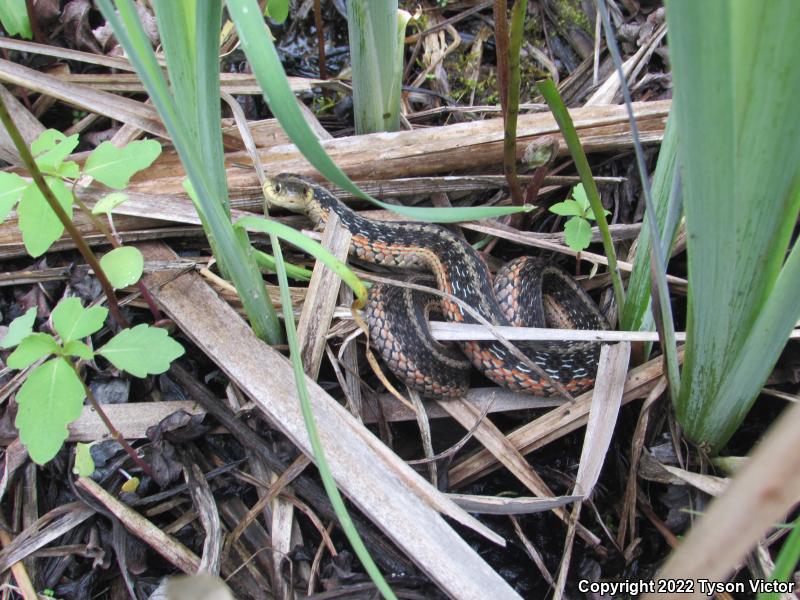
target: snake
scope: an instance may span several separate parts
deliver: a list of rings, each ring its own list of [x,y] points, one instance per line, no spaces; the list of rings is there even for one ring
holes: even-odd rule
[[[306,215],[316,229],[323,229],[333,212],[351,235],[350,256],[369,263],[416,272],[412,281],[432,281],[443,294],[437,295],[419,291],[419,286],[372,284],[363,315],[369,331],[369,341],[391,372],[409,387],[427,398],[442,399],[463,397],[470,385],[470,366],[474,366],[489,379],[507,389],[544,396],[580,394],[594,386],[600,349],[598,342],[559,342],[545,341],[517,342],[516,346],[524,356],[520,356],[498,340],[477,340],[446,344],[433,339],[428,320],[435,315],[456,323],[479,323],[463,305],[469,306],[483,319],[496,326],[539,327],[582,329],[609,329],[604,316],[584,289],[565,270],[534,257],[519,257],[506,264],[493,277],[479,252],[463,238],[443,226],[420,222],[372,220],[356,213],[320,184],[297,175],[283,174],[265,179],[263,190],[268,206]]]

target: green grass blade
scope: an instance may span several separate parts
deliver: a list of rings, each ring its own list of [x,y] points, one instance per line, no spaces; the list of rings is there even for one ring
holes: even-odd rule
[[[219,128],[221,105],[219,73],[220,69],[219,52],[219,42],[222,23],[222,10],[221,1],[212,1],[204,0],[199,2],[196,17],[197,42],[199,50],[196,56],[195,74],[196,73],[198,97],[195,99],[198,124],[201,156],[208,168],[213,172],[211,183],[216,186],[215,193],[218,201],[222,203],[226,213],[230,212],[224,157],[224,150]]]
[[[260,14],[255,0],[227,0],[229,13],[237,28],[242,44],[253,72],[272,111],[290,138],[298,147],[305,157],[316,169],[337,186],[381,207],[421,221],[454,222],[490,218],[532,209],[532,207],[415,208],[383,203],[368,195],[357,187],[338,167],[327,154],[314,133],[305,121],[287,80],[269,32],[263,20],[254,16]]]
[[[298,343],[286,273],[280,245],[275,235],[270,236],[275,259],[281,294],[281,301],[286,327],[287,340],[290,350],[290,356],[302,413],[317,467],[325,489],[342,528],[353,549],[370,577],[386,600],[396,600],[396,597],[373,560],[357,531],[347,510],[331,473],[318,432],[310,402]],[[267,223],[271,222],[260,219],[259,220]]]
[[[772,581],[791,582],[793,574],[800,564],[800,516],[792,523],[792,530],[782,547],[774,566],[773,572],[767,581]],[[768,593],[760,593],[756,600],[778,600],[782,595],[777,592],[772,592]]]
[[[219,112],[212,117],[213,109],[207,107],[201,111],[196,108],[197,99],[192,99],[192,105],[178,107],[157,61],[131,0],[116,0],[117,14],[110,0],[98,0],[97,5],[128,55],[159,113],[180,156],[193,190],[198,192],[191,195],[215,255],[224,273],[231,278],[241,297],[245,311],[256,334],[271,343],[279,343],[282,337],[277,315],[268,298],[262,278],[251,252],[246,234],[235,232],[226,209],[226,184],[223,170],[216,166],[209,166],[205,152],[213,151],[201,148],[213,135],[208,132],[201,135],[197,133],[198,114],[206,114],[202,128],[208,127],[219,136]],[[190,71],[186,64],[177,69],[191,80],[197,76],[196,69],[213,69],[218,75],[205,74],[206,93],[219,102],[218,63],[208,61],[212,51],[207,48],[197,48],[198,58]],[[173,27],[194,27],[189,11],[181,13],[169,2],[157,3],[157,10],[166,7]],[[167,32],[161,31],[162,36],[171,37],[170,48],[193,39],[189,33]],[[207,0],[207,4],[194,17],[209,16],[221,10],[220,0]],[[216,54],[217,38],[207,32],[196,36],[197,42],[212,43]],[[174,89],[186,85],[188,90],[198,90],[197,84],[180,80],[171,82]],[[187,55],[180,59],[185,64],[194,52],[181,50]],[[216,82],[216,92],[208,92],[209,82]],[[184,99],[190,96],[189,91],[185,90],[178,93]]]
[[[664,352],[669,390],[673,402],[677,400],[680,385],[679,368],[675,330],[670,299],[666,281],[666,252],[664,248],[668,243],[662,237],[655,217],[656,210],[652,196],[648,171],[645,163],[644,152],[640,142],[638,127],[634,114],[631,97],[624,71],[621,57],[605,3],[598,3],[598,10],[602,20],[608,47],[611,54],[620,83],[631,129],[637,166],[641,181],[643,196],[647,212],[655,216],[647,221],[650,237],[649,251],[651,280],[656,287],[656,294],[652,314],[659,328],[659,338]]]
[[[168,72],[172,93],[176,106],[181,108],[181,115],[189,136],[194,139],[199,139],[199,124],[195,108],[200,101],[195,70],[197,62],[197,33],[194,28],[198,11],[196,0],[171,0],[157,3],[155,14]],[[206,4],[219,6],[219,2],[212,0]],[[202,153],[202,148],[198,146],[198,151]]]
[[[285,263],[285,267],[288,277],[298,281],[309,281],[313,271],[289,263]],[[256,262],[260,268],[275,272],[277,267],[274,257],[254,248],[254,255]]]
[[[402,88],[403,57],[405,30],[411,15],[403,10],[398,10],[398,0],[353,0],[347,3],[348,27],[352,68],[354,115],[357,134],[398,130],[400,125],[400,96]]]
[[[320,260],[343,280],[343,282],[351,288],[362,306],[366,303],[367,295],[366,288],[359,278],[345,264],[317,242],[303,235],[296,230],[279,222],[253,216],[247,216],[239,219],[234,226],[238,228],[253,230],[279,237],[289,242]],[[280,267],[276,256],[276,271]],[[285,270],[285,266],[281,267]]]
[[[567,144],[592,208],[601,236],[605,253],[607,258],[618,312],[622,310],[625,300],[624,290],[608,225],[597,187],[592,175],[591,169],[568,111],[562,100],[554,83],[550,78],[538,83],[537,88],[546,100]]]
[[[725,443],[748,410],[776,360],[788,334],[779,309],[797,321],[796,289],[786,288],[787,297],[772,299],[800,206],[800,126],[796,117],[796,103],[800,93],[800,72],[796,68],[795,40],[800,23],[800,4],[792,0],[777,0],[767,3],[706,0],[702,2],[667,2],[667,7],[676,112],[680,133],[679,146],[688,239],[688,298],[687,345],[681,391],[675,410],[689,438],[716,451]],[[755,327],[768,328],[777,338],[757,352],[747,347],[762,336]],[[797,275],[789,270],[779,279],[792,280]],[[783,270],[795,268],[788,262]]]
[[[391,85],[391,77],[397,70],[392,63],[397,43],[396,34],[388,28],[397,17],[398,5],[397,0],[351,0],[347,5],[347,17],[352,69],[354,115],[357,134],[370,133],[380,131],[396,131],[399,127],[399,96],[397,106],[389,106],[387,82]]]
[[[622,329],[633,331],[653,329],[652,317],[648,318],[651,294],[650,275],[650,258],[647,250],[651,242],[650,228],[647,220],[652,217],[646,213],[637,242],[638,247],[630,277],[628,281],[626,301],[620,325]],[[674,117],[669,117],[652,183],[652,193],[658,226],[661,233],[662,242],[666,240],[671,243],[661,245],[666,255],[676,232],[678,221],[671,219],[672,226],[668,228],[664,227],[673,202],[679,201],[680,194],[673,196],[672,192],[677,158],[677,128]]]

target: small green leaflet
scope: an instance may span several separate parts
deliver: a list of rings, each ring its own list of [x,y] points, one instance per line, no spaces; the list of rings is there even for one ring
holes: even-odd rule
[[[0,342],[0,349],[8,349],[17,345],[27,336],[32,333],[32,328],[37,312],[36,307],[31,307],[22,315],[14,319],[9,326],[7,334]]]
[[[590,204],[584,187],[581,182],[574,187],[572,192],[572,196],[575,201],[584,211],[590,208]]]
[[[588,247],[592,237],[592,231],[591,226],[586,219],[579,217],[572,217],[566,222],[564,231],[567,244],[571,249],[579,252]]]
[[[288,18],[289,4],[289,0],[268,0],[265,10],[265,15],[269,17],[278,24],[282,23]]]
[[[54,174],[67,179],[77,179],[80,174],[80,170],[79,166],[76,162],[72,161],[65,161],[57,169]]]
[[[0,172],[0,222],[4,221],[7,216],[21,196],[24,190],[31,184],[15,173],[5,172]]]
[[[161,152],[161,145],[156,140],[142,140],[132,142],[121,148],[108,141],[103,142],[89,155],[84,166],[84,174],[92,177],[104,184],[115,189],[122,189],[127,186],[131,177],[137,172],[150,166]]]
[[[72,153],[79,143],[79,138],[78,133],[68,137],[59,131],[52,129],[48,129],[41,134],[31,145],[31,151],[35,158],[36,165],[43,171],[52,174],[56,174],[66,157]],[[77,167],[77,163],[73,163]]]
[[[586,193],[583,184],[577,184],[572,191],[572,198],[555,204],[549,208],[550,212],[563,216],[571,216],[565,225],[565,241],[572,250],[579,252],[585,249],[590,244],[592,235],[591,226],[588,219],[596,220],[592,210]],[[611,213],[607,210],[603,210],[607,216]]]
[[[565,200],[567,201],[560,202],[553,205],[549,209],[552,213],[563,216],[577,216],[581,217],[584,216],[584,212],[578,204],[578,203],[572,200]]]
[[[577,184],[572,191],[572,198],[555,204],[548,209],[553,213],[564,216],[577,216],[589,219],[596,220],[592,210],[586,193],[583,184]],[[605,215],[611,215],[610,211],[604,210]]]
[[[51,317],[54,328],[61,338],[62,344],[85,337],[98,331],[102,326],[106,318],[108,311],[104,306],[95,306],[85,309],[78,297],[71,297],[62,300],[52,312]]]
[[[63,133],[55,129],[47,129],[40,134],[30,145],[31,154],[35,157],[37,157],[50,150],[54,149],[59,142],[63,141],[66,137]]]
[[[33,35],[29,19],[25,0],[3,0],[0,4],[0,21],[9,37],[17,35],[27,39],[32,39]]]
[[[141,482],[138,477],[131,477],[122,484],[120,490],[121,492],[132,493],[136,492]]]
[[[53,211],[36,185],[29,185],[23,192],[18,208],[19,225],[27,252],[35,258],[43,254],[63,234],[64,226]],[[73,207],[73,196],[71,191],[62,180],[46,176],[45,181],[59,203],[66,212],[68,217],[72,219]]]
[[[76,445],[76,454],[73,469],[73,473],[79,476],[90,477],[96,468],[91,454],[91,448],[94,442],[88,444],[79,442]]]
[[[8,358],[7,364],[9,368],[18,369],[24,369],[31,365],[40,359],[51,354],[58,353],[61,349],[52,336],[45,333],[31,333],[21,341],[15,350]]]
[[[144,262],[143,256],[137,248],[130,246],[124,246],[112,250],[106,254],[99,260],[102,268],[106,274],[109,281],[115,289],[119,289],[135,283],[139,280],[143,272]]]
[[[65,355],[74,356],[81,359],[90,360],[94,357],[94,353],[91,348],[79,340],[72,340],[63,345],[63,352]]]
[[[92,209],[91,213],[96,215],[103,214],[110,214],[113,210],[115,208],[124,202],[128,199],[128,195],[123,192],[112,192],[99,200]]]
[[[68,434],[67,425],[80,416],[85,395],[83,384],[73,369],[64,358],[56,357],[42,364],[31,372],[17,393],[16,398],[19,407],[15,422],[22,442],[27,448],[30,456],[38,464],[44,464],[57,454]]]
[[[150,374],[159,374],[165,372],[169,367],[171,362],[184,354],[184,348],[177,342],[169,337],[166,330],[141,324],[132,328],[123,330],[95,353],[108,359],[117,368],[142,378]]]

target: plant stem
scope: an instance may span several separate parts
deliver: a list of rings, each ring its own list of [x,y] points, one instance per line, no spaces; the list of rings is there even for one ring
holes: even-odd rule
[[[315,26],[317,35],[319,70],[319,75],[320,79],[327,79],[327,75],[325,63],[326,59],[325,52],[324,26],[322,17],[321,4],[321,0],[314,0],[314,8]]]
[[[116,234],[116,230],[111,231],[98,216],[94,214],[74,192],[75,186],[73,186],[73,196],[75,201],[79,208],[84,214],[93,224],[97,230],[101,232],[115,250],[123,245]],[[147,304],[155,321],[157,322],[163,320],[163,316],[160,311],[153,297],[140,279],[136,284],[142,297]],[[110,222],[111,218],[109,213],[108,217]],[[111,227],[113,230],[113,223]]]
[[[523,193],[517,177],[516,166],[516,137],[517,121],[519,110],[520,86],[520,54],[522,39],[524,19],[527,8],[527,0],[516,0],[512,10],[512,18],[507,51],[507,68],[508,74],[506,96],[506,105],[504,109],[504,151],[503,164],[513,204],[518,205],[523,205]],[[521,214],[514,219],[520,221]]]
[[[55,197],[43,177],[18,129],[10,116],[3,100],[0,97],[0,119],[8,132],[18,152],[23,163],[50,207],[57,216],[88,264],[93,270],[105,293],[110,311],[115,320],[120,327],[125,328],[130,325],[121,312],[113,289],[104,272],[98,260],[81,234]]]
[[[86,396],[94,410],[95,410],[113,438],[118,442],[126,453],[142,471],[146,475],[152,477],[153,473],[151,468],[138,454],[116,428],[103,410],[101,405],[94,396],[89,387],[80,376],[75,364],[65,358],[66,361],[73,369],[83,385]]]
[[[538,83],[537,88],[548,104],[566,142],[586,192],[596,220],[607,259],[617,308],[618,321],[624,306],[625,296],[612,239],[597,187],[591,172],[588,160],[581,144],[570,115],[551,78]]]
[[[507,12],[507,0],[494,0],[493,9],[493,15],[495,23],[495,39],[497,62],[497,78],[500,97],[500,101],[503,118],[506,119],[508,98],[508,81],[509,77],[508,54],[508,35]]]

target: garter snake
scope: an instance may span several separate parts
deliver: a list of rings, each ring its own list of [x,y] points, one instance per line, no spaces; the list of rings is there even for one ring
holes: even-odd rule
[[[493,281],[486,265],[476,250],[465,241],[443,227],[426,223],[378,221],[364,218],[346,206],[321,185],[294,175],[280,175],[265,182],[264,193],[269,205],[306,214],[317,228],[322,228],[333,210],[352,235],[350,254],[366,262],[430,273],[435,279],[436,287],[464,302],[493,325],[504,325],[585,329],[607,329],[606,321],[586,292],[562,269],[531,257],[518,258],[500,269]],[[533,369],[498,341],[459,341],[460,353],[455,347],[434,341],[427,324],[431,312],[438,312],[451,322],[477,323],[476,319],[451,300],[396,286],[377,284],[371,287],[365,313],[372,344],[395,375],[424,396],[442,398],[463,396],[469,384],[469,364],[473,365],[492,381],[509,389],[547,396],[555,394],[554,379],[572,395],[593,387],[600,345],[593,342],[523,342],[516,345],[538,368]]]

